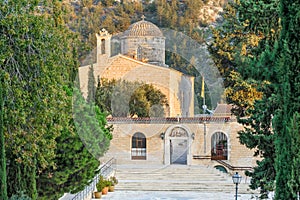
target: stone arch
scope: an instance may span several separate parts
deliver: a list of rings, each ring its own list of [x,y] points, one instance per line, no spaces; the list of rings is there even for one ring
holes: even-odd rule
[[[146,160],[147,148],[146,136],[142,133],[141,132],[137,132],[132,136],[131,141],[131,159],[134,160]]]
[[[215,165],[214,168],[224,173],[228,173],[228,170],[225,166],[221,165]]]
[[[173,125],[168,128],[164,134],[165,135],[164,140],[164,164],[167,165],[172,164],[171,156],[171,151],[173,147],[172,146],[172,141],[180,141],[180,140],[184,143],[186,143],[186,152],[184,152],[186,155],[186,163],[181,163],[184,164],[190,165],[191,163],[191,147],[190,149],[193,140],[192,138],[192,134],[191,130],[187,127],[183,125]]]
[[[229,140],[228,135],[221,131],[217,131],[213,133],[211,137],[211,159],[214,160],[228,160],[228,152]]]

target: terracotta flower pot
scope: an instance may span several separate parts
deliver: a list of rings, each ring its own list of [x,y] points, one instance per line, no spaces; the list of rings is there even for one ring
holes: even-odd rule
[[[101,199],[102,193],[103,192],[94,192],[94,197],[97,199]]]
[[[109,191],[110,192],[114,192],[114,190],[115,186],[109,186],[108,192]]]
[[[102,190],[102,194],[105,195],[108,193],[108,187],[104,187]]]

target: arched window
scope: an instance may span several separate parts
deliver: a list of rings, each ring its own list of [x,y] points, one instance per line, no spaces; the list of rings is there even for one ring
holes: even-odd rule
[[[105,39],[101,39],[101,54],[105,54]]]
[[[146,138],[144,134],[137,132],[139,133],[135,133],[132,137],[132,140],[131,155],[132,160],[146,160]]]
[[[211,140],[211,159],[214,160],[227,160],[228,156],[228,142],[227,137],[224,133],[220,132],[217,132],[213,134]]]

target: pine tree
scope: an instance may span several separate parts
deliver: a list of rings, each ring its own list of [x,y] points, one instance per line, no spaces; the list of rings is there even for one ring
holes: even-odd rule
[[[106,125],[106,114],[102,113],[97,105],[93,105],[95,103],[87,104],[85,100],[81,95],[78,88],[76,92],[76,89],[73,94],[73,102],[74,122],[76,129],[76,131],[80,137],[86,147],[95,158],[99,159],[108,150],[109,146],[109,142],[112,137],[111,133],[112,127]]]
[[[59,199],[65,192],[71,193],[75,193],[81,191],[90,181],[95,175],[100,164],[98,160],[91,154],[85,146],[77,133],[71,131],[66,129],[67,130],[63,130],[61,136],[56,139],[57,145],[56,156],[55,160],[56,166],[55,168],[44,172],[39,176],[38,183],[39,195],[39,199]],[[74,123],[72,120],[70,123]]]

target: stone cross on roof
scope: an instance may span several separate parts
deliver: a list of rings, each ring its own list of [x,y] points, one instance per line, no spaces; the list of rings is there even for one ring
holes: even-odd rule
[[[144,22],[144,19],[147,18],[143,15],[142,14],[141,18]]]

